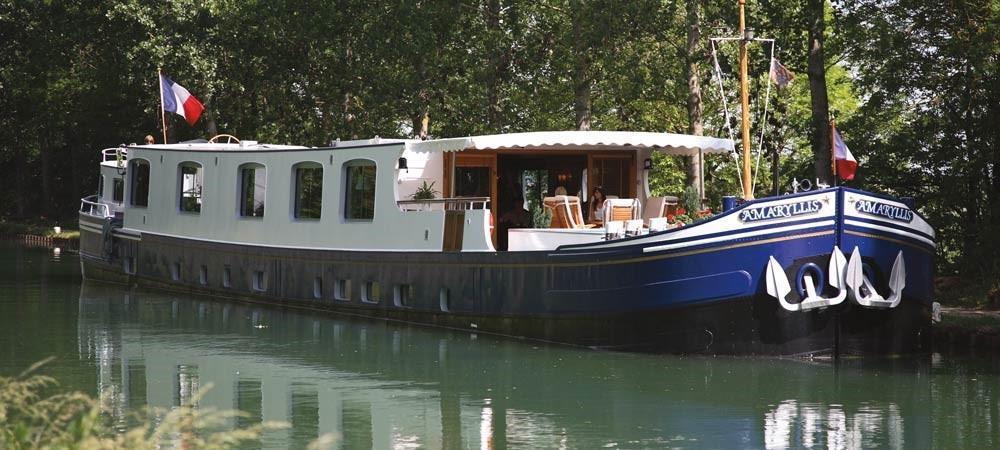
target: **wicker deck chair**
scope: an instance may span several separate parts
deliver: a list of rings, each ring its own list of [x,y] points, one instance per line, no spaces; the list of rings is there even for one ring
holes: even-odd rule
[[[575,229],[592,228],[594,225],[585,224],[582,215],[582,211],[580,199],[574,196],[557,195],[553,197],[547,197],[543,199],[544,206],[550,210],[552,215],[549,228],[571,228]]]
[[[637,219],[641,218],[639,203],[637,199],[632,199],[608,198],[605,202],[605,212],[604,216],[606,221],[621,221]]]

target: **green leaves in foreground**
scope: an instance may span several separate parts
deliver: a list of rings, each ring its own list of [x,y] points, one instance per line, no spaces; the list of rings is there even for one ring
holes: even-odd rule
[[[160,409],[149,409],[138,417],[139,425],[120,433],[109,426],[108,416],[103,413],[102,403],[81,392],[57,393],[58,383],[53,377],[33,373],[53,358],[49,358],[33,365],[16,377],[0,377],[0,448],[11,450],[30,449],[157,449],[165,447],[197,449],[231,449],[244,442],[259,440],[265,431],[287,428],[289,424],[280,422],[265,422],[247,427],[226,429],[233,419],[247,415],[238,411],[224,411],[198,406],[200,399],[212,386],[207,386],[198,393],[189,405],[180,406],[167,411]],[[328,448],[334,441],[333,435],[325,435],[310,444],[310,448]]]

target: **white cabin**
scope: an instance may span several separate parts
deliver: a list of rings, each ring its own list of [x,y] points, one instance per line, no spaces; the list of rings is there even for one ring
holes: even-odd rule
[[[659,133],[569,131],[523,133],[421,141],[377,139],[340,142],[322,148],[263,144],[251,141],[236,143],[187,143],[131,146],[122,150],[105,150],[98,195],[83,202],[93,215],[122,215],[125,230],[208,241],[291,248],[375,251],[495,251],[500,236],[501,249],[524,250],[552,249],[561,244],[603,241],[608,230],[577,227],[553,229],[542,223],[530,229],[499,229],[497,219],[507,208],[521,208],[515,201],[523,192],[524,170],[547,175],[546,197],[562,190],[584,203],[592,186],[603,186],[611,197],[634,199],[640,209],[663,199],[651,199],[648,187],[648,161],[655,150],[672,155],[731,152],[732,140]],[[416,202],[410,197],[426,182],[444,198]]]

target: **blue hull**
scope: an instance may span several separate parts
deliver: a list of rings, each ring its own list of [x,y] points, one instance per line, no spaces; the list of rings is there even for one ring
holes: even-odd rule
[[[725,354],[904,353],[927,350],[934,261],[933,234],[917,214],[904,224],[897,202],[858,191],[836,188],[810,193],[758,200],[691,227],[621,240],[559,248],[555,251],[478,253],[446,252],[360,252],[259,247],[145,234],[139,239],[112,235],[113,245],[107,247],[101,234],[84,231],[80,240],[85,277],[300,308],[314,309],[600,348],[659,352]],[[790,310],[767,291],[768,261],[774,259],[796,290],[787,297],[793,299],[806,295],[801,286],[803,267],[820,268],[813,274],[821,277],[835,247],[849,253],[857,249],[866,279],[879,293],[893,292],[889,276],[901,251],[906,265],[900,304],[887,309],[869,308],[849,301],[809,310]],[[838,289],[820,280],[817,296],[834,297]],[[346,279],[352,292],[335,294]]]

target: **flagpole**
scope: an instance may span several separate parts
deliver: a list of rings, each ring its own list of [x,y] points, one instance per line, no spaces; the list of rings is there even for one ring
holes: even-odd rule
[[[159,87],[161,106],[160,108],[162,124],[163,142],[165,145],[167,142],[167,126],[165,117],[164,102],[163,92],[162,77],[162,69],[158,67],[157,72],[157,76]]]
[[[835,125],[835,119],[830,120],[830,131],[831,153],[831,168],[833,176],[831,181],[833,186],[837,186],[838,182],[837,179],[836,152],[836,147],[835,143],[836,141],[835,132],[836,134]]]

